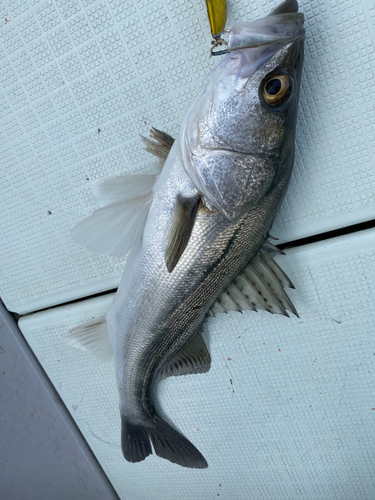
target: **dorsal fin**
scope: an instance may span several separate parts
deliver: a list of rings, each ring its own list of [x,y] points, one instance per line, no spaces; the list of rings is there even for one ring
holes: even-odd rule
[[[298,316],[298,314],[294,306],[289,298],[285,292],[277,277],[273,272],[268,266],[266,261],[258,254],[251,263],[253,268],[273,293],[274,296],[278,298],[284,308],[289,311]]]
[[[159,374],[160,380],[170,376],[177,376],[191,374],[204,373],[210,370],[211,362],[211,358],[201,332],[193,336],[177,354],[174,358],[170,360],[167,364],[160,369]]]
[[[262,249],[259,253],[259,255],[265,262],[268,267],[276,277],[283,288],[288,287],[294,289],[295,287],[290,279],[268,252],[267,252]]]
[[[174,138],[170,136],[170,135],[155,128],[152,128],[150,131],[151,138],[147,138],[143,136],[140,136],[145,144],[145,150],[153,154],[158,157],[163,165],[167,157],[174,142]]]
[[[93,214],[76,225],[71,232],[72,239],[78,244],[98,253],[119,257],[125,256],[136,243],[140,241],[151,203],[152,199],[152,187],[148,191],[144,190],[143,196],[128,198],[106,205],[96,210]],[[152,186],[157,176],[149,176],[150,178],[147,184]]]
[[[218,298],[209,311],[207,316],[212,316],[230,311],[258,310],[262,309],[274,313],[289,316],[287,310],[299,317],[297,312],[293,304],[283,288],[286,287],[295,288],[292,282],[273,259],[273,256],[277,253],[282,253],[279,249],[267,241],[262,247],[254,258],[243,270]]]
[[[78,244],[96,252],[119,257],[125,256],[136,243],[140,241],[152,199],[152,190],[158,175],[145,175],[135,174],[133,175],[123,175],[106,178],[96,182],[93,187],[93,194],[99,206],[98,210],[75,226],[71,233],[72,239]],[[146,149],[160,158],[164,162],[169,153],[174,141],[172,137],[165,133],[153,128],[150,132],[152,139],[142,138],[146,144]]]

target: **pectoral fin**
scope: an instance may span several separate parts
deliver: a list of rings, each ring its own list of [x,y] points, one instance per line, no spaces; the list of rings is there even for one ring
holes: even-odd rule
[[[294,13],[298,12],[298,4],[297,0],[285,0],[284,2],[271,11],[268,15],[269,16],[279,15],[283,14]]]
[[[200,197],[188,198],[178,195],[176,200],[172,222],[171,222],[167,237],[167,243],[165,255],[165,260],[168,271],[172,272],[186,248],[194,225],[196,215],[200,200]]]
[[[204,373],[210,370],[211,362],[211,357],[204,340],[202,336],[202,331],[193,337],[178,353],[178,354],[163,367],[161,369],[159,373],[160,378],[163,379],[170,376],[177,376],[191,374]]]

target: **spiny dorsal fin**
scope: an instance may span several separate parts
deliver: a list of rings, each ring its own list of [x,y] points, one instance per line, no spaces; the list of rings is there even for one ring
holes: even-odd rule
[[[170,136],[170,135],[155,128],[152,128],[150,131],[151,139],[141,136],[142,139],[145,144],[145,150],[153,154],[159,158],[163,165],[167,157],[174,142],[174,138]]]
[[[93,320],[89,321],[70,330],[66,343],[68,345],[89,353],[103,361],[110,361],[113,356],[113,351],[109,339],[106,326],[106,317],[102,316]]]
[[[272,272],[276,277],[282,286],[283,288],[288,287],[294,289],[296,288],[293,283],[290,279],[268,252],[267,252],[262,249],[259,253],[260,257],[264,260],[267,266]]]
[[[273,259],[273,255],[281,252],[278,248],[271,244],[267,240],[263,246],[255,257],[243,270],[218,298],[209,311],[207,316],[214,316],[220,313],[225,313],[229,311],[259,310],[260,309],[274,313],[289,316],[287,310],[298,316],[298,314],[293,304],[284,290],[283,287],[295,288],[292,282]]]
[[[277,277],[269,267],[267,266],[266,261],[261,258],[258,254],[251,263],[254,270],[255,269],[263,281],[263,282],[267,284],[269,288],[273,293],[275,297],[277,297],[285,309],[290,311],[297,316],[299,316],[294,306],[289,298],[285,292]]]
[[[98,210],[75,226],[71,233],[72,239],[78,244],[96,252],[118,257],[124,257],[135,244],[140,242],[152,199],[152,192],[157,176],[153,175],[133,174],[135,175],[121,175],[107,178],[97,181],[93,186],[93,194],[99,206]],[[142,138],[146,144],[146,149],[160,158],[164,161],[168,155],[174,141],[172,137],[165,133],[153,128],[150,132],[152,139]]]
[[[152,127],[150,131],[150,134],[153,139],[161,144],[167,148],[171,149],[175,139],[167,133],[159,130],[154,127]]]
[[[211,364],[211,358],[206,345],[202,336],[202,332],[199,332],[178,352],[176,356],[165,365],[159,372],[159,377],[163,379],[170,376],[177,376],[190,374],[203,373],[209,371]]]
[[[200,197],[188,198],[178,195],[176,199],[173,216],[169,229],[167,237],[167,242],[165,254],[165,260],[168,271],[172,272],[183,253],[188,243],[194,224],[196,215],[200,201]]]

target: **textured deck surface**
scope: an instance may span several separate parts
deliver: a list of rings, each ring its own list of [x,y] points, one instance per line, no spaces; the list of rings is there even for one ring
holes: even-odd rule
[[[111,304],[112,294],[38,313],[19,320],[21,329],[77,423],[121,498],[147,500],[207,499],[244,500],[372,500],[375,496],[375,400],[373,388],[375,373],[375,229],[292,250],[278,260],[297,288],[289,293],[301,318],[273,316],[267,312],[219,315],[206,324],[212,358],[212,368],[208,374],[170,378],[159,384],[158,397],[162,411],[203,453],[209,464],[208,470],[188,470],[153,456],[138,464],[129,464],[122,457],[120,446],[120,423],[117,394],[112,363],[101,363],[87,354],[64,345],[68,329],[95,316],[103,315]]]
[[[203,80],[217,60],[208,57],[210,44],[209,27],[203,0],[98,0],[0,0],[0,262],[0,295],[9,310],[24,313],[117,287],[124,264],[122,260],[98,255],[75,246],[68,237],[72,227],[96,208],[91,189],[94,180],[119,172],[151,172],[155,170],[154,160],[143,151],[139,136],[154,126],[176,135],[186,110],[201,88]],[[375,3],[368,0],[305,0],[299,2],[306,16],[306,54],[297,139],[296,165],[290,188],[273,230],[284,242],[375,218],[375,135],[375,110],[369,90],[370,75],[375,63],[374,38]],[[230,15],[228,26],[238,20],[251,20],[261,16],[278,2],[274,0],[237,0],[229,3]]]
[[[106,312],[114,296],[106,295],[40,312],[20,319],[20,328],[122,500],[301,500],[371,500],[375,499],[375,399],[373,391],[375,370],[375,229],[289,250],[279,261],[297,286],[290,293],[301,318],[274,317],[265,312],[221,315],[206,324],[213,363],[209,374],[167,379],[157,388],[161,408],[173,423],[202,451],[210,465],[206,471],[187,470],[152,456],[140,464],[128,464],[121,455],[118,404],[113,367],[64,345],[69,328]],[[95,180],[118,173],[155,173],[156,162],[143,151],[139,134],[147,135],[151,125],[176,136],[183,117],[217,60],[208,57],[210,44],[209,26],[203,0],[0,0],[0,296],[9,310],[23,314],[116,288],[122,275],[124,260],[97,255],[72,244],[69,234],[74,225],[96,208],[91,188]],[[284,242],[375,219],[375,109],[371,87],[375,57],[375,2],[371,0],[299,0],[306,17],[306,50],[296,144],[296,162],[291,184],[272,231]],[[13,425],[27,425],[28,439],[14,444],[20,461],[29,466],[22,453],[26,442],[38,444],[31,427],[45,421],[46,440],[41,445],[47,454],[55,452],[49,477],[54,486],[63,483],[56,470],[61,460],[73,467],[69,492],[60,487],[74,498],[84,498],[82,486],[90,498],[105,497],[88,479],[80,455],[73,455],[65,434],[51,431],[53,416],[43,398],[31,416],[20,415],[30,395],[27,368],[20,372],[27,395],[18,398]],[[279,0],[229,0],[229,25],[264,16]],[[9,488],[24,487],[15,468],[5,464],[2,471]],[[1,407],[15,396],[13,388],[0,394]],[[12,357],[6,368],[16,373],[21,358]],[[2,435],[0,448],[7,456],[9,441]]]

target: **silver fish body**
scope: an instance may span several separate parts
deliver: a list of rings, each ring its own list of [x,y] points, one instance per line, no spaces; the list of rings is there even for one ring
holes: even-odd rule
[[[300,16],[294,33],[289,29],[287,42],[232,50],[213,75],[213,79],[189,112],[181,130],[180,138],[174,143],[162,172],[153,190],[153,198],[140,244],[129,258],[121,283],[107,317],[108,330],[115,355],[115,365],[122,420],[122,447],[125,458],[131,462],[140,461],[152,452],[150,439],[157,455],[184,466],[202,468],[208,463],[196,448],[156,414],[151,391],[161,372],[199,333],[208,311],[218,297],[257,254],[264,243],[287,188],[293,165],[296,121],[303,56],[303,30]],[[199,200],[192,229],[187,244],[172,271],[167,268],[165,258],[170,228],[176,213],[176,201],[179,197],[185,200]],[[267,105],[262,96],[262,90],[272,76],[282,74],[288,78],[288,92],[278,105]],[[279,83],[272,82],[277,91]]]

